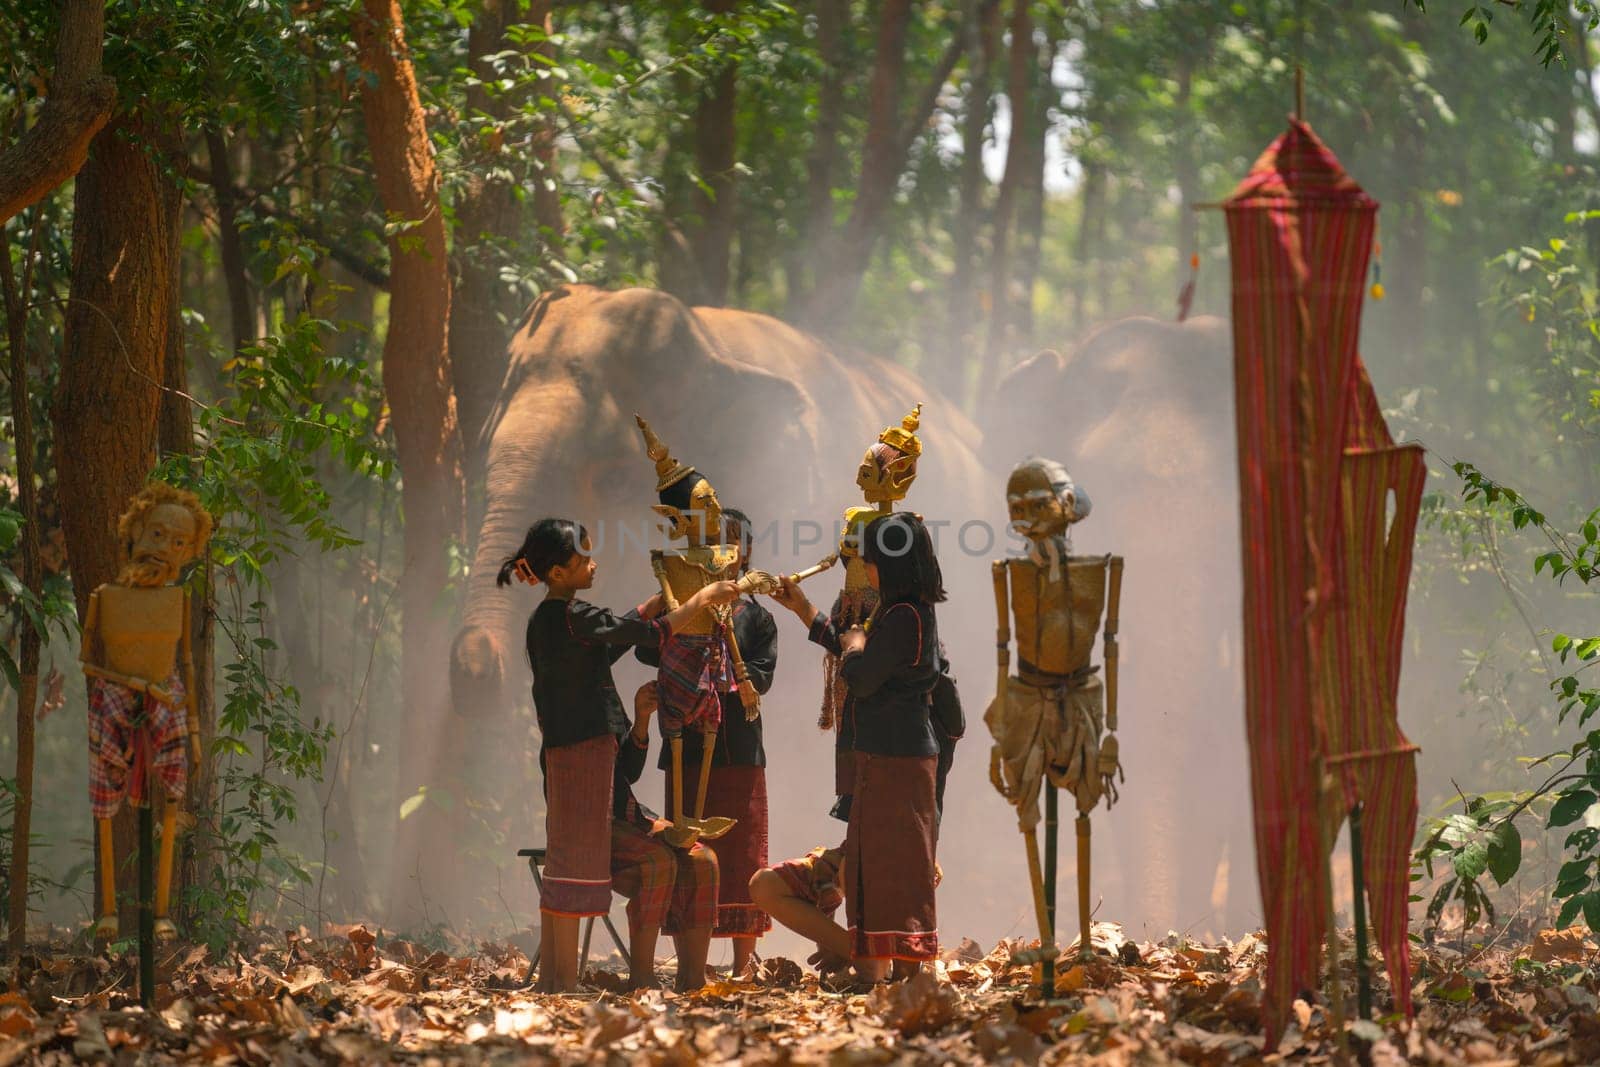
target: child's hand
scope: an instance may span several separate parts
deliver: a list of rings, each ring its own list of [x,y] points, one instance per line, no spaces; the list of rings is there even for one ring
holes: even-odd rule
[[[652,680],[638,688],[634,698],[634,709],[636,721],[642,723],[659,710],[660,703],[658,683]]]
[[[665,609],[665,601],[663,595],[658,592],[651,597],[638,608],[640,617],[647,620],[657,618]]]
[[[840,638],[841,649],[843,653],[858,652],[864,648],[866,641],[866,634],[863,628],[858,625],[850,628]]]
[[[737,582],[729,580],[724,580],[711,583],[703,589],[704,602],[709,605],[723,605],[738,599],[740,595]]]
[[[790,576],[780,576],[781,588],[770,595],[776,602],[792,611],[808,624],[815,613],[805,595],[800,589],[798,584]]]
[[[652,821],[650,836],[655,836],[660,834],[674,825],[671,821],[663,818],[657,818]]]

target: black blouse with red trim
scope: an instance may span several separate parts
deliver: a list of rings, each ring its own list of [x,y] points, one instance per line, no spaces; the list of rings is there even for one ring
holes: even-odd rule
[[[644,644],[658,647],[670,630],[662,619],[641,619],[636,608],[621,616],[582,600],[547,597],[531,615],[526,632],[527,655],[534,674],[533,696],[542,738],[541,749],[571,746],[609,732],[621,738],[629,729],[629,721],[613,681],[611,665],[631,648]]]
[[[940,748],[930,721],[930,694],[941,673],[937,628],[933,606],[918,602],[902,601],[880,607],[872,621],[864,648],[844,654],[837,629],[824,613],[819,612],[811,624],[809,640],[840,656],[839,672],[848,690],[842,711],[837,747],[843,749],[888,756],[937,756]]]

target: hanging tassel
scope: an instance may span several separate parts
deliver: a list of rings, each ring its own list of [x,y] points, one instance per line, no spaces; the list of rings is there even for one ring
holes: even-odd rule
[[[1185,321],[1190,312],[1194,296],[1200,259],[1198,253],[1192,253],[1189,259],[1190,274],[1188,280],[1181,289],[1178,298],[1178,311],[1177,320],[1180,324]]]
[[[1381,242],[1374,240],[1374,258],[1372,264],[1372,282],[1369,290],[1371,298],[1375,301],[1382,301],[1385,296],[1385,290],[1381,280],[1381,257],[1382,249]]]

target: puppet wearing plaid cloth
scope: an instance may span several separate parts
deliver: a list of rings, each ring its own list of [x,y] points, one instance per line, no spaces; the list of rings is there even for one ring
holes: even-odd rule
[[[164,789],[169,803],[176,804],[183,799],[188,772],[186,719],[184,709],[185,688],[177,671],[172,672],[162,687],[174,700],[169,705],[123,685],[100,678],[91,678],[88,685],[89,705],[88,726],[91,810],[95,820],[113,819],[125,799],[139,807],[151,802],[150,782],[136,775],[137,746],[145,742],[140,729],[146,729],[150,751],[146,767]],[[140,724],[148,715],[148,725]]]

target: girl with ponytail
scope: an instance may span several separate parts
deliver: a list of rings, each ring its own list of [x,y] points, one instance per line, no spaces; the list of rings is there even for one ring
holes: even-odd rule
[[[704,607],[728,603],[740,595],[733,581],[709,584],[673,612],[659,617],[659,596],[620,616],[576,596],[593,585],[598,568],[585,529],[568,519],[544,518],[530,527],[519,551],[501,564],[496,583],[503,588],[514,580],[545,587],[545,597],[530,617],[525,640],[533,677],[533,696],[541,737],[540,759],[547,804],[547,848],[541,904],[541,992],[576,991],[579,918],[608,913],[615,875],[623,888],[640,882],[616,865],[641,860],[636,847],[626,858],[612,855],[616,824],[636,815],[627,779],[617,788],[618,750],[633,729],[611,678],[611,665],[633,646],[659,647],[674,630]],[[637,893],[629,908],[632,979],[637,985],[652,984],[656,935],[672,901],[658,890]],[[710,864],[709,886],[714,912],[715,860],[702,856],[701,865]],[[658,866],[673,871],[676,858],[652,856]]]

